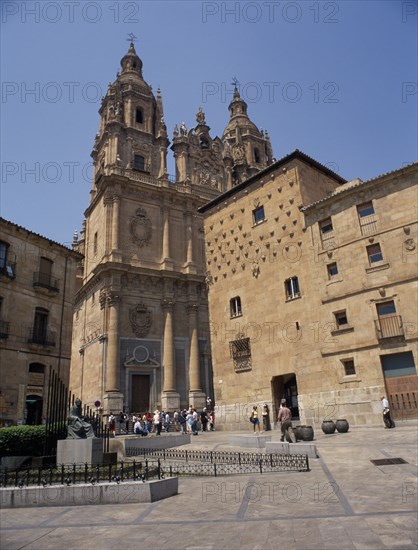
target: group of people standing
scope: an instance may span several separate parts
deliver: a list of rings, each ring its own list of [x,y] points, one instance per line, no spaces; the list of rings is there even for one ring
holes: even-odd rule
[[[156,409],[153,414],[149,412],[137,416],[133,414],[132,420],[128,414],[122,412],[115,416],[112,412],[109,417],[109,428],[110,432],[114,437],[116,434],[116,426],[118,423],[118,435],[123,435],[131,433],[129,427],[131,421],[133,434],[144,436],[153,433],[158,436],[163,432],[175,431],[180,432],[185,434],[189,433],[196,435],[200,432],[215,431],[214,422],[214,411],[205,407],[199,413],[195,408],[189,407],[180,411],[176,411],[172,414]]]
[[[278,415],[278,422],[280,423],[281,431],[281,441],[284,441],[286,437],[292,442],[296,442],[296,438],[292,428],[292,411],[287,407],[285,399],[282,398]],[[262,411],[263,430],[260,429],[260,422],[257,404],[253,406],[249,420],[253,425],[253,430],[254,434],[261,433],[271,430],[271,426],[270,413],[268,405],[264,404]]]

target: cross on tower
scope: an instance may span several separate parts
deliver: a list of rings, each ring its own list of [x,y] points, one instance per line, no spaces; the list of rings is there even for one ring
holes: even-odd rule
[[[133,42],[137,41],[137,37],[132,33],[127,33],[129,38],[128,38],[125,40],[132,42],[130,43],[135,43]]]
[[[235,77],[233,77],[232,80],[232,86],[233,84],[235,88],[238,88],[239,86],[239,82],[237,78]]]

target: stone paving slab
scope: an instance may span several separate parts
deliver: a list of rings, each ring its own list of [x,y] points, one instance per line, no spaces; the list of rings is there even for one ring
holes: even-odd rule
[[[367,550],[393,548],[418,549],[417,530],[417,423],[410,422],[391,430],[374,428],[352,429],[346,434],[339,434],[331,440],[316,430],[315,443],[320,459],[310,461],[311,471],[202,478],[180,478],[178,495],[158,502],[134,504],[1,510],[1,550],[29,549],[44,550],[95,550],[99,549],[138,550],[259,550],[283,548],[287,550],[342,549]],[[182,449],[243,450],[229,445],[230,432],[209,432],[194,439]],[[374,466],[370,459],[403,457],[409,464],[382,468]],[[272,431],[272,440],[279,440],[278,432]]]

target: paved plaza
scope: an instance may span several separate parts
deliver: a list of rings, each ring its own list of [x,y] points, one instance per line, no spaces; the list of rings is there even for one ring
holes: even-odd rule
[[[418,421],[398,422],[396,429],[372,428],[354,428],[345,434],[324,435],[321,431],[314,434],[319,458],[310,460],[311,471],[302,473],[282,473],[203,478],[179,478],[179,495],[149,504],[139,504],[19,509],[5,509],[1,511],[1,550],[27,549],[80,550],[88,549],[151,550],[286,549],[409,549],[418,549],[417,526],[417,461]],[[201,433],[183,448],[192,449],[249,451],[228,445],[231,432]],[[376,466],[370,460],[401,457],[408,463]],[[279,432],[273,431],[273,441],[279,440]]]

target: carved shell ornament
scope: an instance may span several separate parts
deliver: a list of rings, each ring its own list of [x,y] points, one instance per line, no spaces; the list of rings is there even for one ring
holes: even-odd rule
[[[133,308],[129,309],[129,317],[131,325],[133,331],[137,337],[146,337],[151,329],[152,323],[152,313],[143,303],[139,303]]]
[[[130,219],[129,229],[131,236],[131,240],[135,243],[141,247],[148,245],[150,243],[152,234],[152,222],[148,217],[146,211],[142,208],[138,208],[136,211],[135,216]]]

